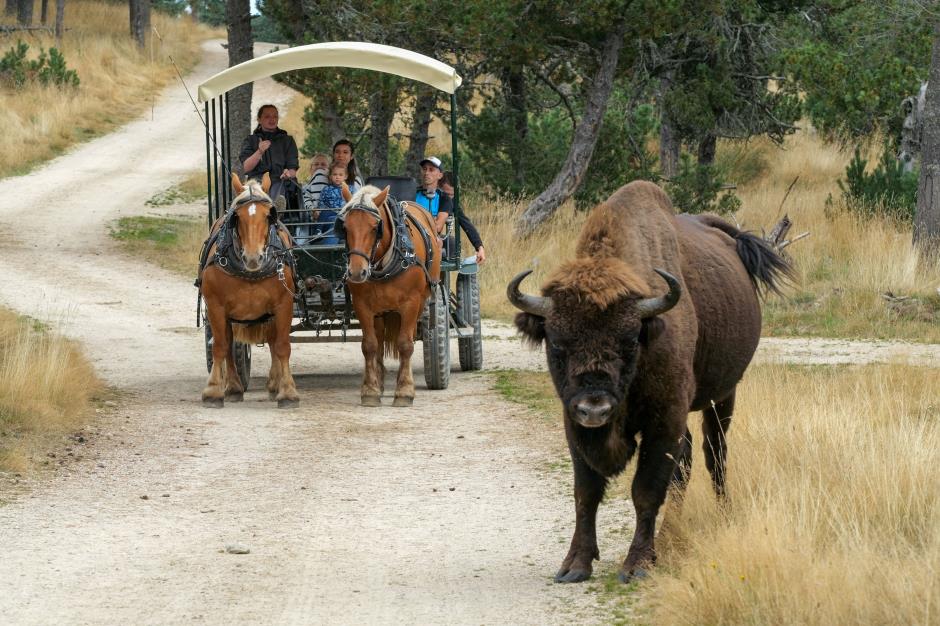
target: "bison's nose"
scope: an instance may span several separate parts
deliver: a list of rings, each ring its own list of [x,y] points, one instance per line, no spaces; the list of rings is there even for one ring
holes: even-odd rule
[[[612,410],[612,406],[609,400],[603,397],[593,397],[580,400],[576,405],[575,416],[577,422],[581,425],[588,428],[597,428],[605,425],[608,421]]]

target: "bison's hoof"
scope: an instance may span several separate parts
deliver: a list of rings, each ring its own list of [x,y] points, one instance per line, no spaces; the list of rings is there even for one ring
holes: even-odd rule
[[[223,408],[224,404],[224,399],[220,397],[204,397],[202,400],[203,406],[209,408]]]
[[[278,400],[278,408],[282,409],[293,408],[298,407],[300,403],[299,399],[295,398],[283,398]]]
[[[592,571],[574,569],[568,570],[561,570],[555,575],[554,580],[557,583],[576,583],[586,581],[591,577]]]
[[[232,392],[226,393],[225,400],[232,402],[242,402],[244,399],[244,392]]]
[[[393,402],[393,407],[410,407],[413,405],[414,397],[396,396]]]
[[[627,584],[634,581],[645,579],[648,575],[647,571],[641,567],[637,567],[630,571],[621,570],[618,574],[618,580],[622,583]]]
[[[381,406],[381,396],[361,396],[361,402],[362,406],[371,407],[377,407]]]

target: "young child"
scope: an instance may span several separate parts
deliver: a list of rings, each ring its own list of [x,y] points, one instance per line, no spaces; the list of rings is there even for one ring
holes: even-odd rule
[[[303,216],[303,222],[309,223],[296,226],[295,241],[299,246],[309,242],[309,238],[315,227],[308,225],[315,220],[313,216],[318,204],[320,193],[326,182],[326,172],[329,167],[329,161],[327,155],[323,153],[313,154],[310,167],[310,180],[302,187],[302,197],[304,209],[307,213]]]
[[[347,180],[347,170],[345,165],[334,161],[329,168],[329,183],[323,187],[319,195],[318,210],[314,214],[314,219],[318,227],[317,233],[328,233],[332,228],[337,215],[337,210],[343,207],[345,203],[342,193],[342,184]],[[337,244],[340,240],[334,235],[325,235],[316,241],[320,244]],[[355,193],[359,186],[354,184],[349,193]]]

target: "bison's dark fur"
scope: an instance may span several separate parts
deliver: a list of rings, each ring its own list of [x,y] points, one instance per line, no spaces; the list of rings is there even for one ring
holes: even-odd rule
[[[724,493],[725,437],[734,407],[735,389],[757,348],[761,322],[758,288],[777,291],[781,280],[791,274],[790,266],[762,240],[712,216],[676,215],[666,194],[653,183],[635,182],[625,186],[592,211],[580,235],[575,259],[563,264],[543,286],[543,298],[522,295],[515,280],[510,286],[510,298],[525,311],[516,316],[517,327],[531,343],[544,343],[551,376],[564,407],[564,422],[575,475],[576,526],[570,548],[555,579],[562,582],[579,582],[591,576],[593,560],[599,558],[594,521],[609,478],[623,471],[639,444],[639,458],[631,492],[637,519],[635,534],[620,575],[623,580],[639,575],[655,561],[654,538],[655,521],[671,480],[684,487],[691,461],[691,436],[686,426],[689,411],[702,411],[705,458],[717,494]],[[655,310],[660,314],[648,316],[652,292],[662,292],[663,280],[653,268],[664,270],[679,282],[670,294],[682,296]]]

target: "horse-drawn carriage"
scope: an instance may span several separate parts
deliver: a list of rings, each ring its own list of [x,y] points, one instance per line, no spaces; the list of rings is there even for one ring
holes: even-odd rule
[[[461,83],[461,78],[452,67],[423,55],[390,46],[353,42],[337,42],[309,45],[281,50],[226,69],[199,85],[198,96],[205,110],[208,199],[208,218],[210,226],[229,210],[234,196],[230,180],[238,149],[229,135],[227,115],[230,91],[244,84],[282,72],[317,67],[342,67],[372,70],[392,74],[424,83],[450,94],[454,198],[454,218],[460,214],[455,91]],[[419,320],[416,336],[424,343],[424,377],[429,389],[442,389],[448,387],[450,368],[450,337],[458,338],[460,366],[464,371],[482,368],[482,346],[476,261],[474,257],[461,258],[459,220],[452,219],[452,245],[444,247],[439,281],[432,289]],[[290,343],[362,341],[361,324],[356,315],[346,276],[348,255],[346,243],[320,245],[315,238],[294,247],[293,318],[290,333]],[[398,201],[415,200],[416,182],[408,177],[383,175],[366,179],[366,184],[391,188],[391,195]],[[251,344],[232,341],[232,360],[243,387],[247,388],[251,365]],[[305,219],[289,215],[302,209],[299,199],[292,200],[288,193],[288,203],[278,214],[282,220],[304,225]],[[206,356],[210,373],[213,365],[213,338],[210,324],[205,323]],[[456,289],[451,289],[451,275],[456,272]]]

